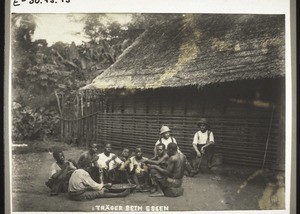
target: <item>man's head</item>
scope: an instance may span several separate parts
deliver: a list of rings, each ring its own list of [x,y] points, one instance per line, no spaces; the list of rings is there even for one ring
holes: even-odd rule
[[[177,150],[177,144],[176,144],[172,142],[173,143],[169,143],[167,147],[167,152],[169,156],[173,156],[172,155],[176,154]]]
[[[91,154],[95,154],[97,151],[97,144],[93,144],[90,146],[90,150],[89,150]]]
[[[160,156],[164,153],[165,149],[165,145],[161,143],[160,143],[156,146],[156,150],[159,157]]]
[[[58,151],[54,151],[53,154],[53,158],[59,163],[64,163],[65,159],[64,153],[60,150],[56,150]]]
[[[142,148],[140,147],[136,147],[135,152],[135,156],[137,159],[141,159],[143,154],[142,152]]]
[[[112,147],[110,143],[107,143],[106,145],[105,143],[104,152],[107,156],[108,155],[111,153]]]
[[[168,139],[170,136],[170,131],[171,131],[168,126],[162,126],[160,130],[160,132],[161,136],[165,139]]]
[[[203,132],[205,132],[208,128],[208,123],[206,118],[201,118],[197,123],[198,126],[200,131]]]
[[[127,158],[128,156],[129,158],[129,154],[130,152],[128,148],[124,148],[122,152],[122,156]]]

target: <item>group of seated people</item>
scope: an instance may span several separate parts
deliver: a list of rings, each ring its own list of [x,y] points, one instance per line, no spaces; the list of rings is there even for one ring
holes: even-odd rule
[[[144,157],[142,148],[137,146],[132,155],[128,148],[124,148],[121,154],[117,156],[116,154],[112,153],[112,144],[106,144],[102,153],[97,154],[97,144],[92,144],[89,150],[81,154],[77,162],[70,159],[66,161],[62,151],[57,151],[53,152],[53,156],[56,162],[52,164],[50,177],[46,184],[51,190],[50,195],[56,195],[61,192],[67,192],[72,200],[89,200],[97,198],[120,197],[124,197],[131,193],[129,188],[122,192],[116,193],[109,190],[113,184],[135,184],[135,191],[150,191],[150,196],[164,196],[175,197],[183,195],[182,180],[184,175],[192,176],[196,174],[187,160],[186,156],[178,148],[175,138],[170,136],[170,130],[167,126],[163,126],[160,131],[161,137],[155,145],[154,153],[154,157],[150,158]],[[196,156],[198,155],[196,150]]]

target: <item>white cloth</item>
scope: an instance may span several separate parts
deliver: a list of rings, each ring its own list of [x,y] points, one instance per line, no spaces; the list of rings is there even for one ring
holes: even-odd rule
[[[167,149],[168,144],[172,142],[172,141],[171,137],[167,138],[169,139],[161,138],[161,143],[165,145],[165,149]],[[173,141],[176,145],[177,144],[176,140],[173,136],[172,139],[173,137]],[[159,144],[160,142],[160,138],[155,144],[155,146]]]
[[[141,160],[144,160],[144,161],[148,159],[149,158],[142,157],[142,159],[140,160],[137,160],[135,156],[134,156],[130,158],[130,171],[132,171],[134,167],[134,165],[137,165],[137,168],[135,169],[135,173],[140,174],[142,172],[147,171],[147,166],[144,162],[143,164]],[[143,165],[143,167],[140,166]]]
[[[110,160],[115,156],[116,156],[115,154],[111,153],[107,157],[104,153],[100,153],[101,154],[98,154],[99,157],[98,161],[97,161],[100,168],[112,170],[112,169],[117,168],[115,167],[119,164],[122,164],[123,163],[121,159],[117,157],[116,159],[109,162],[109,167],[106,162],[109,160]]]
[[[82,169],[76,169],[72,174],[69,181],[68,191],[71,192],[76,192],[78,191],[91,189],[96,190],[101,190],[103,187],[103,183],[100,184],[94,181],[86,171]]]
[[[205,144],[207,143],[208,135],[208,129],[207,131],[203,133],[200,131],[196,132],[193,139],[193,143],[191,144],[195,145],[199,144],[203,145],[201,144]],[[209,140],[209,142],[213,141],[214,143],[214,137],[213,132],[210,131]]]
[[[53,175],[60,170],[62,169],[58,166],[57,162],[55,162],[51,165],[49,178],[53,177],[51,176]]]
[[[162,137],[160,141],[160,139],[155,143],[155,147],[160,143],[164,144],[165,146],[165,150],[167,150],[167,146],[171,143],[172,143],[171,135],[168,139],[163,138]],[[177,144],[176,140],[173,136],[172,139],[173,137],[173,141],[176,145]],[[180,150],[178,146],[177,147],[177,151],[180,153],[182,153]]]

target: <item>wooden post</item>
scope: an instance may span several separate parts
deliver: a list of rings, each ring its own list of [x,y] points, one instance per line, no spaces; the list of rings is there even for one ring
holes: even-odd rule
[[[270,121],[268,133],[268,137],[267,137],[265,150],[263,162],[262,167],[262,169],[264,169],[266,157],[267,152],[268,148],[269,141],[271,129],[273,120],[274,111],[275,107],[273,105],[272,110]]]

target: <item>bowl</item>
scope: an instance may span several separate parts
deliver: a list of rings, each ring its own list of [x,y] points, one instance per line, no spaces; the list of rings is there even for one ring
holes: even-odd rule
[[[111,192],[114,193],[118,193],[122,192],[127,189],[131,189],[130,190],[131,193],[136,187],[136,185],[134,184],[126,183],[124,184],[114,184],[110,187],[106,188]]]

